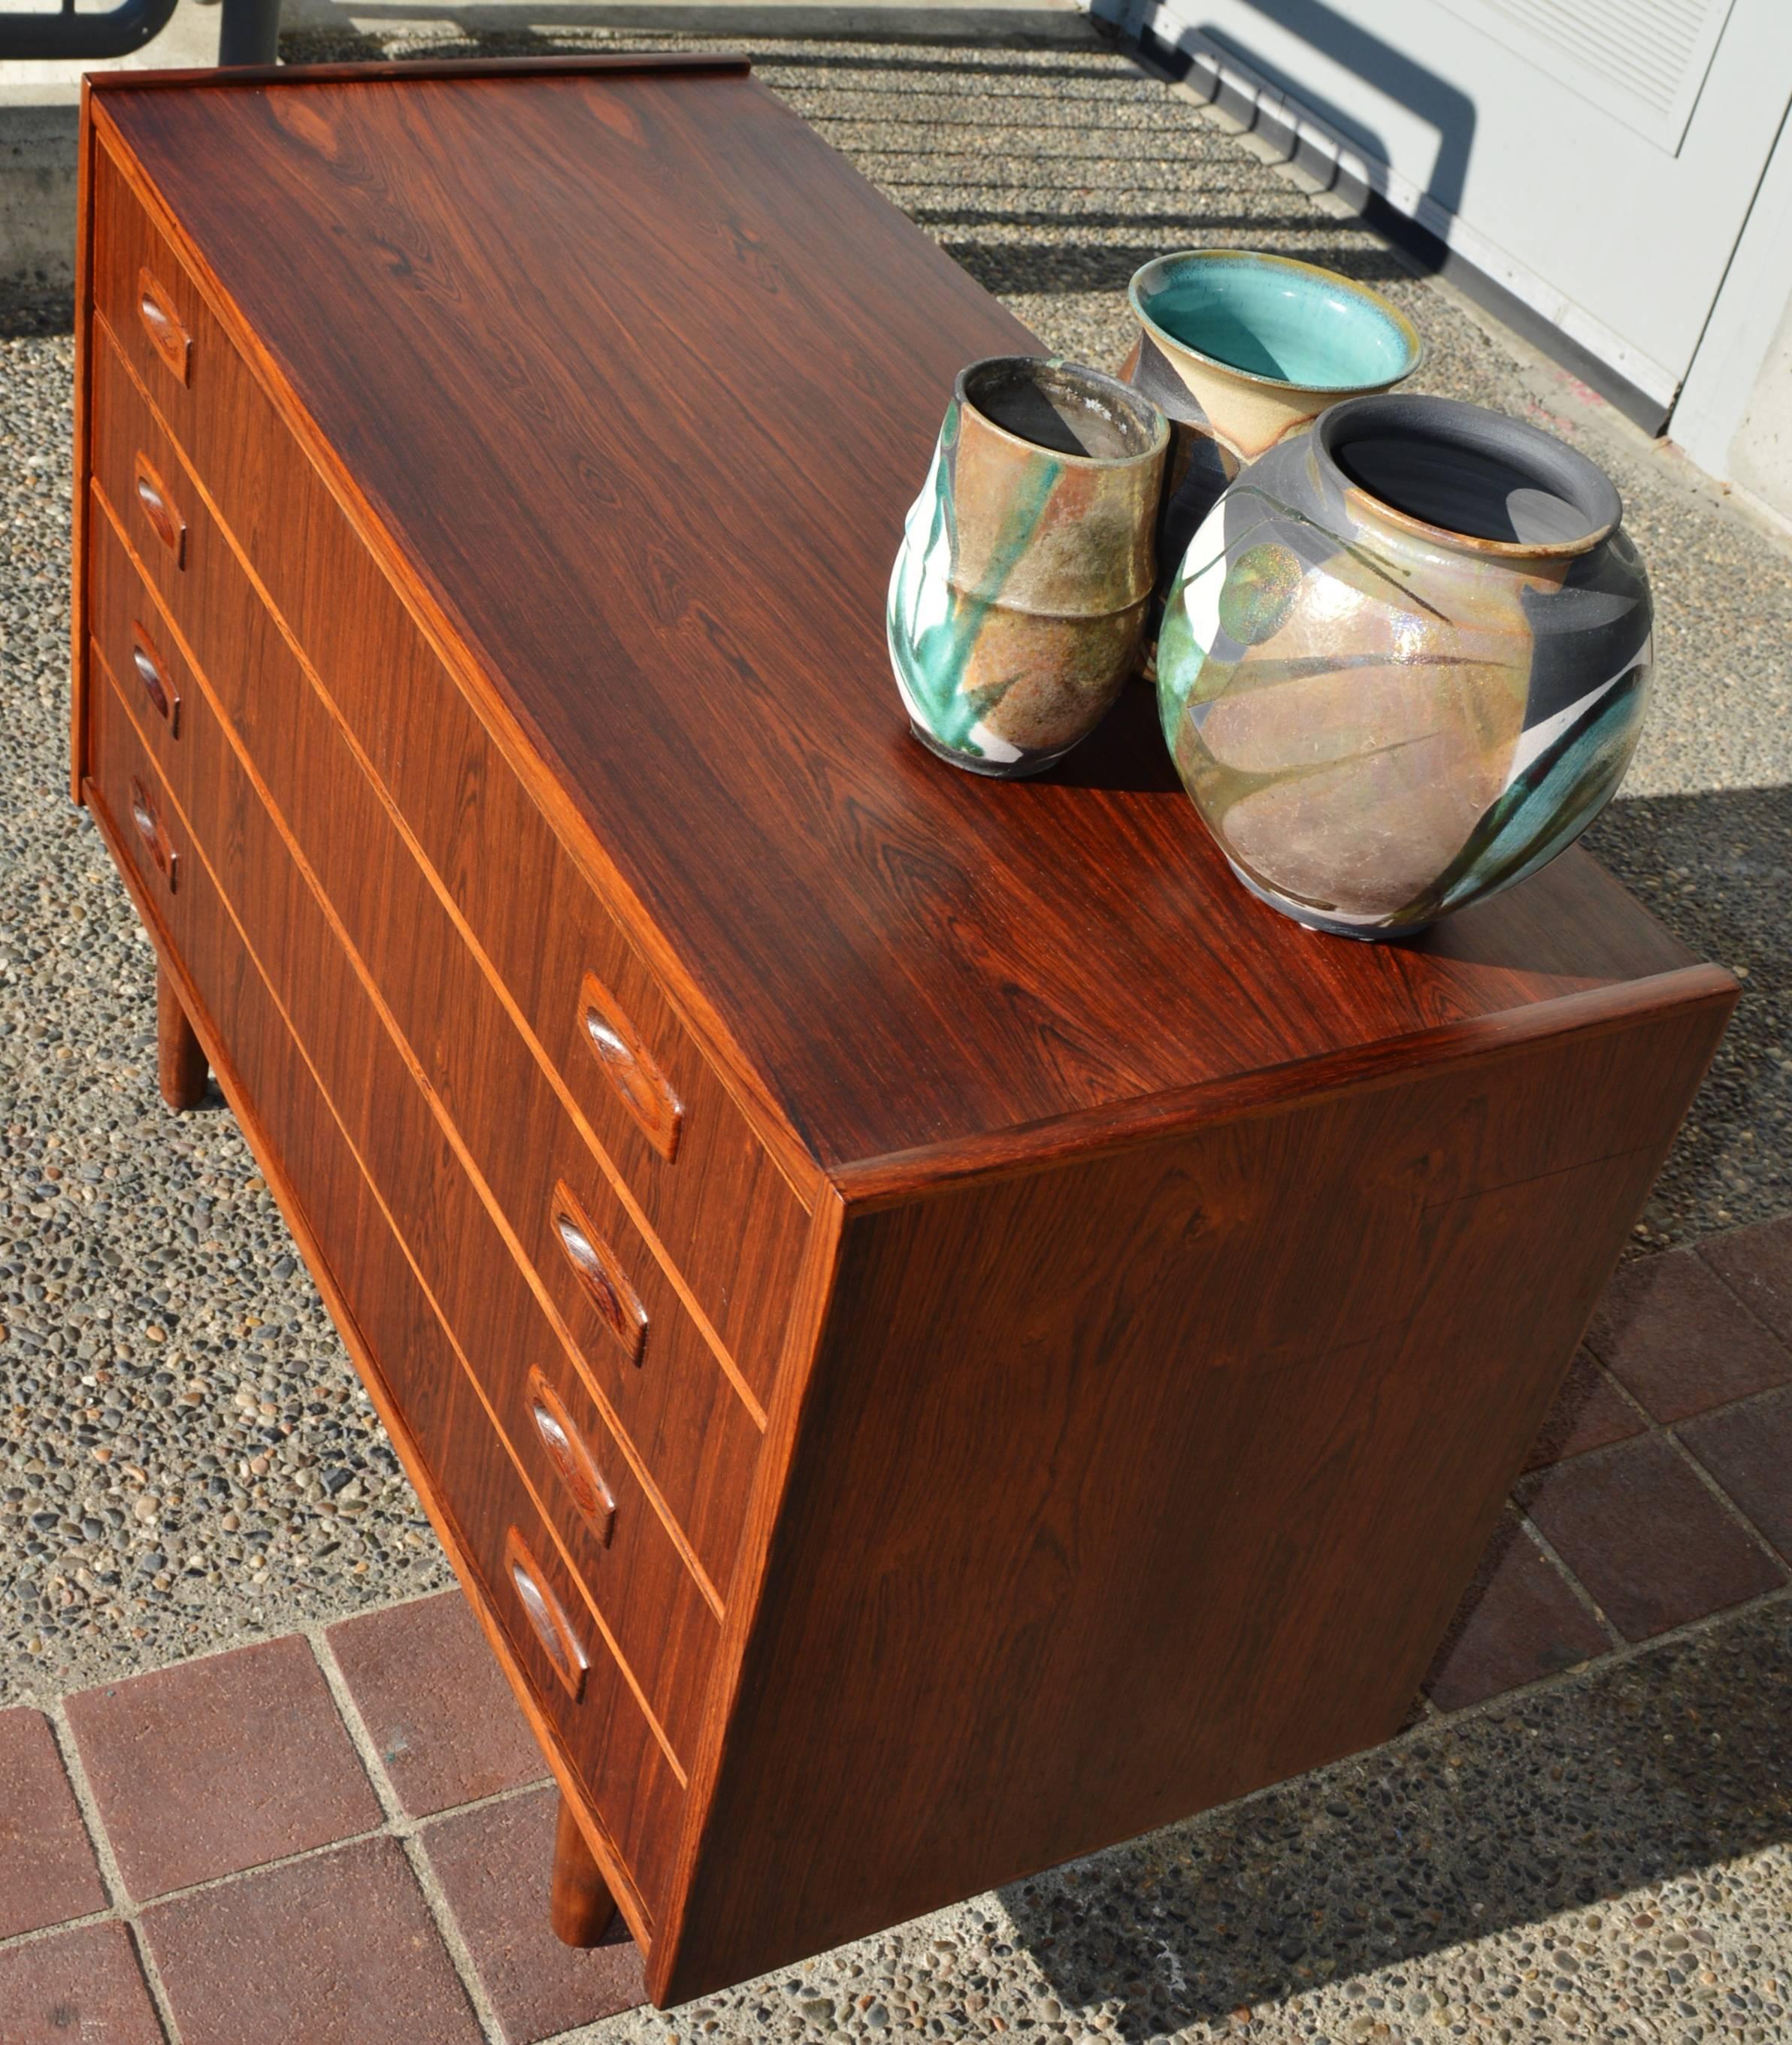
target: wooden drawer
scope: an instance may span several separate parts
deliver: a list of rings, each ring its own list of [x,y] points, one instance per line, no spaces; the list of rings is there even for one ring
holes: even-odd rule
[[[137,733],[167,766],[175,841],[203,842],[237,922],[457,1346],[597,1613],[681,1761],[693,1754],[719,1623],[637,1473],[544,1317],[519,1268],[404,1063],[314,894],[197,687],[183,705],[183,736],[170,739],[154,709],[129,703]],[[572,1460],[537,1417],[544,1381],[556,1399],[574,1446]],[[592,1515],[579,1481],[587,1464],[594,1465],[615,1508],[608,1525]],[[385,876],[376,864],[368,868],[367,887],[380,894]]]
[[[218,948],[219,911],[204,866],[195,857],[184,825],[133,725],[110,688],[96,688],[89,707],[87,775],[83,793],[106,824],[115,846],[122,849],[130,874],[164,930],[182,956],[206,965]]]
[[[210,515],[188,466],[136,384],[116,346],[97,341],[91,362],[91,472],[144,574],[186,631],[200,615],[228,617],[229,610],[218,594],[232,572],[231,549]]]
[[[149,219],[104,149],[95,154],[91,237],[93,301],[146,387],[176,431],[185,433],[216,404],[241,371],[241,362],[218,328],[184,263]]]
[[[489,1430],[477,1425],[476,1401],[462,1379],[448,1421],[448,1438],[439,1450],[449,1483],[468,1503],[459,1523],[462,1539],[486,1586],[490,1604],[530,1681],[535,1701],[550,1723],[632,1873],[650,1914],[662,1923],[668,1913],[684,1799],[684,1789],[623,1685],[612,1680],[615,1665],[589,1623],[588,1611],[529,1496]]]
[[[562,846],[214,318],[102,151],[95,174],[95,291],[99,314],[182,443],[259,580],[517,1007],[566,1093],[763,1407],[768,1403],[804,1237],[807,1211],[673,1011],[657,983]],[[169,291],[192,337],[191,382],[182,386],[153,349],[130,294],[145,248],[177,275]],[[109,497],[129,509],[129,455],[106,479]],[[152,561],[152,573],[174,600],[195,582]],[[208,672],[215,658],[195,618],[194,648]]]
[[[536,1286],[594,1389],[626,1435],[711,1584],[726,1595],[761,1439],[757,1427],[542,1074],[343,741],[337,726],[213,526],[195,550],[202,582],[187,607],[210,621],[205,637],[237,653],[198,679],[172,625],[143,584],[102,502],[91,521],[90,575],[91,629],[115,676],[143,690],[151,740],[169,753],[222,741],[212,693],[321,885],[345,933],[533,1266]],[[133,391],[125,391],[114,414],[160,454],[168,444]],[[632,1350],[617,1338],[629,1317],[609,1309],[606,1284],[622,1300],[633,1295],[646,1316],[645,1340]],[[599,1273],[576,1270],[562,1223],[569,1217],[598,1254]],[[155,710],[155,688],[171,703],[168,718]]]
[[[117,697],[103,678],[91,705],[89,801],[104,820],[200,995],[205,1015],[229,1050],[230,1092],[240,1114],[272,1142],[290,1196],[341,1295],[354,1301],[356,1327],[431,1481],[430,1488],[478,1569],[488,1608],[513,1643],[516,1661],[646,1904],[649,1926],[663,1917],[684,1800],[682,1787],[599,1634],[587,1623],[579,1631],[587,1668],[577,1702],[565,1691],[520,1607],[518,1586],[501,1566],[506,1531],[519,1525],[541,1577],[579,1628],[580,1604],[561,1560],[541,1523],[330,1109],[233,923],[206,865],[178,835],[173,891],[130,819],[133,784],[166,821],[175,807]]]

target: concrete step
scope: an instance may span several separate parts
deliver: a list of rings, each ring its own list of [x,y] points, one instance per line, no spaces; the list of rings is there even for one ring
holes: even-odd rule
[[[84,71],[208,67],[216,64],[222,9],[194,0],[180,0],[167,27],[152,43],[125,57],[91,64],[32,60],[0,63],[0,284],[72,285],[74,275],[78,120],[81,75]]]

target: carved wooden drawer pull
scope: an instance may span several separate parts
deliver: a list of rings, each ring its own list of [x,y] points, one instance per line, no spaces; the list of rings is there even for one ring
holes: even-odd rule
[[[178,858],[150,796],[138,778],[133,776],[129,789],[133,822],[152,862],[164,877],[171,894],[177,886]]]
[[[568,1186],[562,1181],[556,1187],[552,1212],[557,1238],[587,1298],[630,1363],[642,1363],[649,1323],[646,1310],[625,1274],[616,1254],[599,1234]]]
[[[551,1589],[519,1530],[512,1524],[507,1534],[504,1548],[504,1566],[533,1629],[564,1688],[575,1704],[582,1699],[589,1664],[588,1654],[561,1604]]]
[[[142,624],[133,621],[132,657],[134,670],[150,702],[169,726],[171,735],[179,735],[179,696],[155,646]]]
[[[173,555],[175,566],[184,568],[187,525],[174,506],[171,494],[146,456],[139,451],[134,462],[135,491],[140,508],[160,543]]]
[[[189,383],[192,338],[174,308],[173,296],[145,267],[140,268],[138,280],[138,316],[156,356],[184,387]]]
[[[669,1080],[613,997],[592,973],[586,973],[582,984],[580,1002],[584,1038],[611,1084],[660,1154],[669,1163],[676,1156],[684,1108]]]
[[[538,1367],[531,1369],[528,1382],[529,1417],[573,1502],[600,1546],[609,1547],[615,1532],[615,1500],[596,1465],[586,1440],[556,1391]]]

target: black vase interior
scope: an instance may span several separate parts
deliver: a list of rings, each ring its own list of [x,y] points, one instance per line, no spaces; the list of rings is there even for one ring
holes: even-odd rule
[[[1447,400],[1393,395],[1346,402],[1321,418],[1320,446],[1342,477],[1401,515],[1470,539],[1548,549],[1590,545],[1618,522],[1622,506],[1609,479],[1583,456],[1533,426]]]

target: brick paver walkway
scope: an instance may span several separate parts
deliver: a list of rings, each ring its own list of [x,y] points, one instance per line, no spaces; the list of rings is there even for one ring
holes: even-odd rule
[[[59,2045],[69,2038],[146,2045],[537,2045],[641,2001],[639,1959],[623,1936],[589,1954],[560,1947],[546,1927],[546,1885],[555,1795],[520,1716],[457,1594],[449,1592],[71,1695],[49,1716],[25,1708],[0,1714],[0,2036],[6,2045]],[[1462,1712],[1787,1586],[1792,1563],[1792,1219],[1629,1265],[1617,1277],[1425,1687],[1425,1716]]]
[[[624,1933],[591,1954],[562,1947],[547,1928],[546,1891],[557,1797],[532,1737],[459,1593],[448,1592],[72,1694],[49,1716],[25,1708],[0,1714],[0,2039],[6,2045],[480,2045],[488,2039],[518,2045],[559,2035],[642,2001],[641,1963]]]

